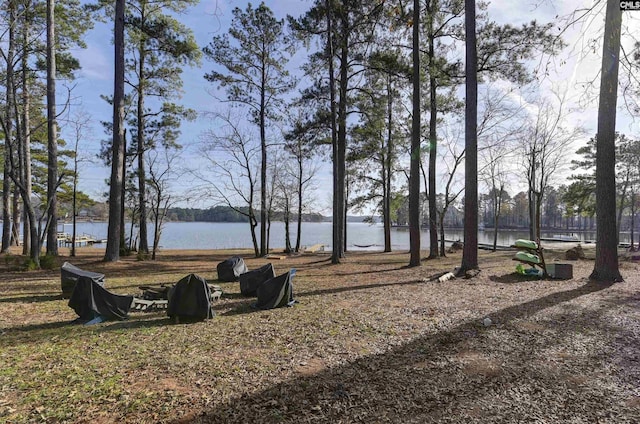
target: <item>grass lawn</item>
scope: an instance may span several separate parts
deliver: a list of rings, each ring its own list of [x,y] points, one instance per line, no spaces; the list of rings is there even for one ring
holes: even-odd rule
[[[330,265],[329,254],[305,254],[280,260],[252,258],[250,251],[164,251],[157,261],[137,261],[134,256],[115,263],[101,263],[103,251],[83,247],[73,259],[64,249],[55,270],[23,271],[16,268],[25,259],[16,255],[0,256],[0,422],[141,423],[171,422],[250,423],[523,423],[640,423],[640,280],[638,262],[621,262],[625,282],[612,285],[590,283],[587,278],[593,268],[593,259],[573,262],[573,280],[541,280],[514,274],[513,252],[480,252],[481,273],[474,278],[438,282],[436,277],[460,264],[460,252],[407,269],[408,253],[350,252],[342,265]],[[216,318],[199,323],[172,324],[163,312],[131,312],[128,320],[86,326],[69,324],[77,317],[61,296],[59,266],[66,260],[84,269],[106,273],[106,288],[117,293],[139,294],[139,285],[172,283],[193,272],[222,287],[225,295],[215,304]],[[295,288],[296,306],[259,312],[250,306],[254,299],[241,296],[238,283],[217,283],[216,263],[240,253],[251,270],[271,261],[278,274],[296,267]],[[545,253],[548,262],[562,258],[561,249]],[[488,316],[493,324],[482,324]]]

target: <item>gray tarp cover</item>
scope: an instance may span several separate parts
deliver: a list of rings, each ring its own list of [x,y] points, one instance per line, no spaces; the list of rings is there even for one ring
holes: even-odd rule
[[[189,274],[176,283],[176,285],[170,290],[167,311],[167,315],[171,318],[178,317],[182,319],[191,319],[202,320],[214,317],[211,300],[211,291],[205,279],[195,274]]]
[[[77,267],[66,261],[61,268],[61,287],[64,298],[70,298],[72,294],[77,281],[80,276],[88,277],[102,286],[104,286],[105,275],[103,274],[84,270]]]
[[[238,281],[238,277],[242,274],[248,272],[248,269],[243,259],[239,256],[235,256],[227,259],[219,263],[217,266],[218,280],[228,282]]]
[[[115,294],[110,292],[91,278],[86,276],[80,276],[78,279],[68,304],[77,313],[81,320],[89,321],[99,316],[112,320],[122,320],[127,318],[133,298],[133,296]]]
[[[240,275],[239,280],[241,293],[246,296],[257,296],[257,288],[264,282],[275,277],[275,272],[272,264],[270,263],[257,269],[249,271]]]
[[[257,289],[257,302],[252,306],[259,309],[271,309],[286,306],[290,306],[294,303],[292,279],[295,274],[295,270],[293,269],[286,273],[271,279],[261,284]]]

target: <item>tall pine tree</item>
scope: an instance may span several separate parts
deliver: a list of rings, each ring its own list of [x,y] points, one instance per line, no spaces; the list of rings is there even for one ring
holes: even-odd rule
[[[214,70],[206,74],[205,78],[210,82],[217,83],[226,90],[228,101],[247,107],[250,111],[251,121],[258,126],[261,146],[260,199],[260,256],[267,255],[267,168],[268,158],[267,129],[270,121],[276,119],[283,102],[283,95],[292,89],[294,84],[285,67],[292,53],[293,44],[285,32],[284,20],[277,20],[273,13],[263,2],[255,9],[249,4],[245,10],[236,7],[233,11],[233,19],[228,34],[214,37],[212,41],[204,50],[205,56],[223,68],[221,72]]]

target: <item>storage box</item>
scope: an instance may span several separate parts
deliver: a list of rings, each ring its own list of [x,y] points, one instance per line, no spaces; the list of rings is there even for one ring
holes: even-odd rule
[[[571,264],[555,263],[551,263],[546,265],[547,272],[551,278],[562,279],[573,279],[573,265]]]

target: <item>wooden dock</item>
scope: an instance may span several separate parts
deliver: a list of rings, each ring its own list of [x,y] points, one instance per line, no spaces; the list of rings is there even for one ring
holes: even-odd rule
[[[95,244],[100,244],[105,242],[105,240],[95,238],[94,236],[87,234],[82,234],[80,235],[76,235],[75,244],[77,247],[82,246],[91,246]],[[67,233],[57,233],[57,239],[58,245],[61,246],[68,247],[75,243],[74,242],[72,235]]]
[[[493,244],[479,243],[478,244],[478,249],[483,250],[487,250],[492,251],[493,249]],[[508,251],[513,249],[509,246],[501,245],[496,245],[496,251]],[[448,240],[446,239],[444,240],[446,244],[450,245],[456,242],[459,243],[463,243],[462,241],[458,240]],[[440,239],[439,242],[441,241]]]

